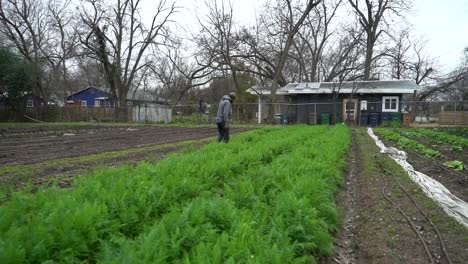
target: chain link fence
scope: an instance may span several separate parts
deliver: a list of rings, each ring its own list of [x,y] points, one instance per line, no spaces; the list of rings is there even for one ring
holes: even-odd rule
[[[401,101],[394,105],[386,105],[382,102],[365,102],[356,100],[351,102],[294,104],[288,103],[235,103],[232,107],[232,121],[236,124],[321,124],[346,123],[360,125],[378,125],[390,121],[403,123],[455,126],[468,126],[468,101],[421,102],[409,101]],[[4,106],[0,106],[0,121],[4,122],[11,121],[31,121],[32,119],[47,122],[135,122],[193,124],[201,125],[214,123],[218,106],[217,104],[191,105],[179,105],[171,108],[167,106],[157,105],[142,105],[131,107],[81,107],[77,106],[67,107],[50,106],[31,108],[27,108],[23,111],[19,112]],[[386,111],[382,111],[385,107]]]
[[[316,124],[345,123],[360,125],[380,125],[386,122],[394,122],[418,124],[464,126],[468,126],[468,101],[444,101],[438,102],[400,101],[394,105],[387,105],[383,102],[367,102],[363,103],[356,100],[356,102],[316,103],[298,104],[282,103],[235,103],[232,107],[232,119],[235,124],[266,124],[270,123],[279,124]],[[202,106],[193,104],[173,107],[173,122],[178,123],[210,124],[215,122],[218,105],[209,105]]]

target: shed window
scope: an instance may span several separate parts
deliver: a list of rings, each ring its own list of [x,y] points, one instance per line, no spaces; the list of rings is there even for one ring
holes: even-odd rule
[[[34,106],[33,100],[29,99],[28,101],[27,99],[26,106],[29,108],[35,107]]]
[[[382,112],[397,112],[399,111],[398,107],[399,101],[399,97],[397,96],[383,96],[382,101]]]
[[[95,102],[95,107],[100,107],[100,100],[96,99]]]
[[[87,102],[88,101],[85,100],[81,101],[82,108],[83,107],[87,107]]]

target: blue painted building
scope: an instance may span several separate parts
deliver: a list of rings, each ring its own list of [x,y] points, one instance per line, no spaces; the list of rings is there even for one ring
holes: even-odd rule
[[[71,95],[66,98],[67,105],[73,105],[85,107],[114,107],[117,100],[108,93],[94,87],[89,87],[85,89],[75,93]]]

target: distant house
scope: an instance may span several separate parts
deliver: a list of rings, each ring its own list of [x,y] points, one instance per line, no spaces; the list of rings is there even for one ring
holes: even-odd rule
[[[402,113],[405,109],[402,103],[404,96],[411,95],[420,90],[420,87],[411,80],[390,80],[386,81],[376,80],[370,81],[361,81],[337,83],[327,82],[303,83],[291,83],[277,90],[278,97],[284,100],[286,107],[276,107],[275,112],[278,116],[286,117],[287,122],[315,124],[320,123],[328,123],[335,111],[337,115],[337,122],[344,121],[344,122],[367,125],[369,123],[374,125],[383,121],[402,120]],[[251,94],[259,96],[258,101],[259,106],[258,117],[259,122],[266,116],[266,112],[262,98],[266,98],[271,94],[271,90],[260,87],[253,87],[248,90]],[[335,97],[335,104],[333,99]]]
[[[96,107],[114,107],[116,104],[116,98],[112,97],[111,94],[95,87],[89,87],[71,95],[66,98],[66,102],[68,106]]]
[[[30,108],[41,107],[45,105],[45,101],[41,97],[34,95],[31,93],[24,93],[21,99],[23,104],[28,108]],[[6,97],[2,97],[4,96],[0,97],[0,107],[5,108],[6,108],[8,104],[7,101]]]
[[[24,96],[24,98],[25,104],[27,108],[41,107],[44,106],[45,102],[41,97],[34,95],[30,93],[29,93]]]

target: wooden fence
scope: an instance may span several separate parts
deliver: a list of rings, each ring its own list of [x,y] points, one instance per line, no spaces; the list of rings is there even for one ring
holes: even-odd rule
[[[30,121],[30,118],[46,122],[81,122],[98,121],[123,122],[127,122],[131,121],[132,115],[132,108],[116,108],[94,107],[87,107],[75,106],[67,107],[48,106],[44,107],[26,108],[20,113],[16,112],[11,109],[4,108],[0,113],[0,121],[14,121],[18,122],[25,121]]]
[[[464,126],[468,126],[468,111],[441,111],[439,114],[439,124],[442,125],[451,125]]]

